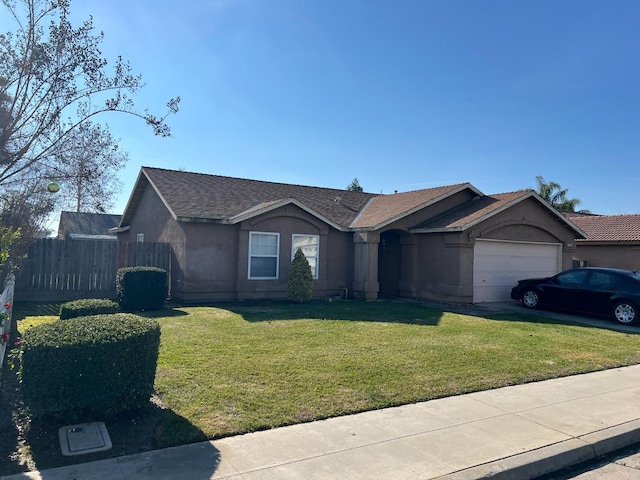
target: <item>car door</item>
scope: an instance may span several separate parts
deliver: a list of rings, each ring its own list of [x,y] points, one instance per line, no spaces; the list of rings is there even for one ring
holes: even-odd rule
[[[558,274],[546,285],[543,293],[545,304],[552,307],[569,310],[576,310],[581,304],[584,294],[584,287],[589,271],[585,269],[574,269]]]
[[[599,315],[608,314],[611,307],[611,299],[621,287],[621,276],[615,272],[593,271],[587,280],[584,290],[579,310],[584,312],[597,314]]]

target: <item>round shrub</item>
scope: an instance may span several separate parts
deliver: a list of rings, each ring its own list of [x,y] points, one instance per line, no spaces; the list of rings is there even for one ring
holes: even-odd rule
[[[156,320],[143,318],[135,315],[119,313],[115,314],[83,317],[34,326],[26,331],[23,337],[21,376],[25,403],[34,417],[63,414],[67,412],[79,411],[104,415],[112,415],[122,411],[144,406],[152,395],[160,341],[160,327]]]

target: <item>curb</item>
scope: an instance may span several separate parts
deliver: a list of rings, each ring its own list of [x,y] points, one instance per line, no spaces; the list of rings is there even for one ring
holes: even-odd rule
[[[640,442],[640,420],[633,421],[607,428],[597,432],[578,437],[513,456],[505,458],[440,477],[437,480],[474,480],[488,478],[499,480],[517,480],[534,479],[597,458]]]

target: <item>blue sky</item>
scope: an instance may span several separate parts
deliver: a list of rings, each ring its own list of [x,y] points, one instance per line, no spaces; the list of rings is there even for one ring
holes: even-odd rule
[[[519,0],[199,0],[169,1],[75,0],[72,9],[77,19],[93,14],[95,26],[106,34],[102,52],[110,59],[121,53],[143,77],[147,85],[136,98],[137,106],[161,113],[168,98],[182,96],[181,112],[169,119],[174,138],[156,138],[140,120],[110,114],[102,117],[131,158],[122,175],[124,186],[113,213],[122,213],[141,165],[343,189],[356,177],[367,192],[390,193],[470,181],[486,195],[535,187],[536,174],[559,183],[593,212],[606,214],[639,213],[640,153],[640,3],[636,0]]]

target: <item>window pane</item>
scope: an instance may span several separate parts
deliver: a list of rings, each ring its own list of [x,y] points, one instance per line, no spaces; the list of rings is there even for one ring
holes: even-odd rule
[[[316,260],[316,258],[307,258],[308,261],[310,265],[314,278],[317,277]]]
[[[565,285],[575,285],[580,284],[584,281],[586,276],[588,272],[587,270],[575,270],[562,274],[557,277],[558,283]]]
[[[300,248],[310,264],[314,278],[318,278],[317,263],[319,248],[319,237],[314,235],[300,235],[294,234],[292,240],[292,259],[297,250]]]
[[[316,246],[318,238],[315,236],[307,236],[295,235],[294,238],[294,249],[300,248],[304,248],[310,246]]]
[[[252,233],[251,240],[251,255],[277,255],[277,235],[271,234],[262,234]]]
[[[277,257],[252,257],[250,263],[250,277],[254,278],[257,277],[276,278]]]
[[[250,232],[250,239],[249,268],[249,278],[263,278],[276,279],[278,274],[278,260],[279,236],[275,233],[268,233]]]

